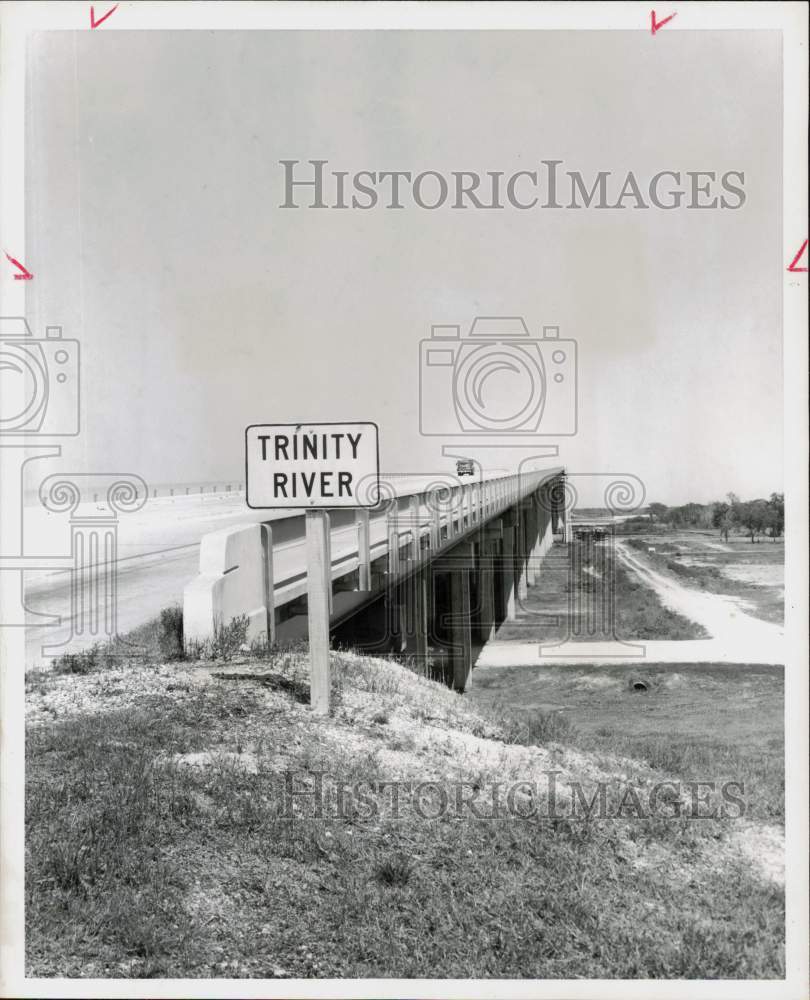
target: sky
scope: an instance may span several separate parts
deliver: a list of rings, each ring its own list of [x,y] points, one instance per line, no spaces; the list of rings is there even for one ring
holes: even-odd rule
[[[778,32],[661,32],[653,41],[647,32],[121,32],[39,33],[29,45],[26,153],[26,263],[37,276],[26,288],[28,320],[38,337],[53,323],[82,344],[82,434],[64,445],[63,466],[87,472],[130,471],[160,483],[236,479],[244,466],[244,426],[255,423],[372,420],[379,425],[382,472],[417,474],[453,471],[441,437],[420,434],[420,345],[435,324],[458,324],[464,341],[476,316],[521,316],[533,338],[547,325],[578,344],[578,433],[542,441],[559,446],[558,464],[584,476],[623,473],[640,477],[649,499],[668,503],[766,495],[782,488],[781,178],[780,45]],[[659,170],[745,171],[746,203],[740,210],[468,210],[283,210],[283,159],[325,159],[332,170],[503,171],[508,175],[554,158],[591,179],[602,169],[647,179]],[[488,468],[509,468],[519,452],[494,447],[479,453]],[[494,379],[489,385],[508,407],[511,382]],[[444,389],[433,385],[430,405],[441,412]],[[446,412],[452,421],[451,385],[447,383]]]

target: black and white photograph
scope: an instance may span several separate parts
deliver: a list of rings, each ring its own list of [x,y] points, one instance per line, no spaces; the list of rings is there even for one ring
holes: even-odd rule
[[[0,996],[6,997],[797,998],[808,996],[807,5],[800,3],[230,3],[100,2],[0,4],[0,664],[1,756]]]

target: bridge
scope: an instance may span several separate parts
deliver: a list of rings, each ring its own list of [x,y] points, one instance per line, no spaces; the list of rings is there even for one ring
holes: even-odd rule
[[[556,536],[565,538],[564,469],[555,468],[502,476],[486,476],[466,484],[446,475],[416,482],[413,477],[385,477],[374,508],[330,511],[326,574],[330,633],[338,639],[366,631],[359,644],[366,649],[412,655],[425,661],[435,655],[442,663],[446,678],[460,692],[471,684],[474,646],[490,640],[501,621],[515,619],[517,603],[524,598]],[[248,642],[281,641],[306,636],[306,599],[313,569],[306,547],[305,511],[283,511],[263,522],[236,526],[204,535],[200,548],[199,574],[185,587],[183,604],[185,642],[210,640],[234,619],[245,616]]]

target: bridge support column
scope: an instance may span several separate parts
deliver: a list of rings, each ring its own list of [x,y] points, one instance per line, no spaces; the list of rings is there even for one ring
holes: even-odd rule
[[[542,499],[539,499],[536,509],[538,521],[538,531],[537,550],[538,558],[541,559],[545,556],[546,550],[546,534],[550,517],[543,504]]]
[[[406,647],[405,625],[407,613],[407,598],[404,585],[397,581],[401,571],[399,546],[400,540],[398,519],[396,514],[388,514],[388,578],[386,592],[387,626],[392,652],[403,653]]]
[[[528,587],[533,587],[536,582],[538,567],[537,549],[538,545],[538,518],[536,505],[532,496],[526,510],[527,536],[527,566],[526,575]]]
[[[429,565],[419,564],[414,560],[409,560],[401,567],[406,579],[397,587],[398,595],[398,612],[400,629],[399,633],[393,636],[393,644],[396,652],[413,651],[422,662],[426,661],[428,653],[428,637],[430,622],[429,588],[431,579],[431,570]]]
[[[529,533],[528,521],[529,517],[529,505],[524,502],[519,505],[518,512],[516,557],[517,581],[517,599],[522,603],[526,601],[528,589],[528,565],[530,556]]]
[[[429,565],[423,565],[418,568],[413,578],[413,590],[415,606],[414,613],[414,620],[416,636],[416,654],[420,661],[426,665],[428,656],[428,638],[430,618],[430,592],[431,570]]]
[[[504,605],[505,619],[510,622],[516,619],[516,592],[515,553],[515,529],[516,517],[514,509],[510,508],[504,513],[503,522],[503,537],[501,567],[502,579],[502,592],[504,596]]]
[[[470,609],[470,582],[468,569],[458,569],[451,572],[451,606],[452,624],[451,628],[453,649],[452,655],[453,665],[453,685],[455,689],[462,692],[468,689],[471,683],[472,663]]]
[[[481,639],[485,643],[495,637],[498,622],[495,601],[495,574],[500,554],[500,546],[502,538],[502,526],[499,519],[484,526],[480,536],[480,561],[481,625]]]
[[[470,574],[475,568],[473,543],[465,542],[455,547],[448,555],[437,561],[434,567],[436,571],[446,573],[449,581],[449,612],[446,619],[448,625],[453,684],[454,689],[461,692],[468,690],[471,684],[472,666],[472,648],[470,590]]]

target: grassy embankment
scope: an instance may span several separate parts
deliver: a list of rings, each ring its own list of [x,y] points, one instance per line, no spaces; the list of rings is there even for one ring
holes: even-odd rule
[[[294,773],[301,789],[314,790],[318,772],[346,782],[463,781],[480,790],[557,770],[561,790],[577,781],[609,783],[609,802],[669,777],[736,778],[737,760],[705,759],[642,749],[623,726],[621,736],[595,732],[595,710],[521,713],[464,699],[402,665],[345,654],[333,655],[333,715],[319,720],[309,711],[304,649],[240,654],[237,633],[202,651],[214,661],[165,661],[175,635],[154,626],[137,637],[147,648],[138,660],[96,651],[29,676],[27,743],[27,965],[28,975],[166,977],[560,977],[754,978],[783,976],[783,896],[778,877],[762,862],[779,837],[754,795],[752,817],[725,820],[641,819],[528,818],[476,819],[468,813],[423,819],[410,809],[397,820],[385,806],[371,817],[351,809],[345,818],[313,818],[303,797],[291,819],[283,800],[284,772]],[[662,693],[637,694],[629,684],[614,721],[634,717]],[[761,784],[779,784],[770,764],[756,776]]]

